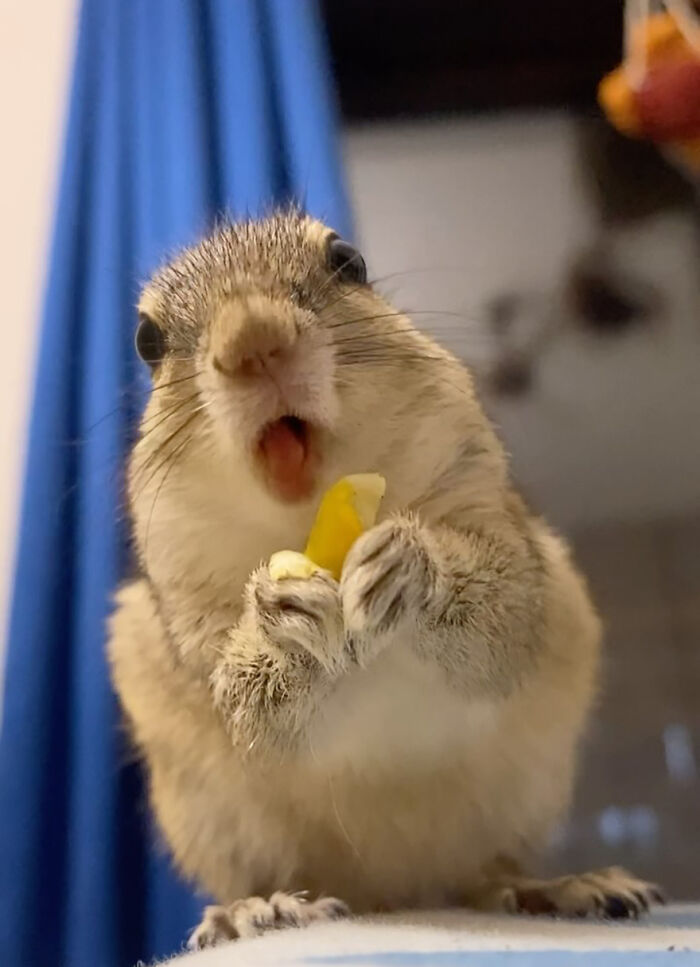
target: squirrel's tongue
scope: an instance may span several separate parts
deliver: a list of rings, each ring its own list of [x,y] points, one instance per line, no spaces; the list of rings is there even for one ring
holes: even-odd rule
[[[308,467],[306,430],[303,422],[290,417],[283,417],[265,428],[259,442],[259,448],[267,474],[273,487],[284,499],[293,500],[306,496],[312,483]]]

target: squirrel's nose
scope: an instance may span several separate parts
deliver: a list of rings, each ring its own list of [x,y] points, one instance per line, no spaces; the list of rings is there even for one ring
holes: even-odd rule
[[[247,300],[229,303],[219,312],[212,327],[211,358],[213,367],[223,375],[234,378],[270,375],[283,364],[293,350],[298,334],[297,326],[289,307],[264,297],[255,297]]]
[[[214,356],[212,362],[215,369],[222,374],[228,376],[258,376],[269,375],[280,362],[284,362],[285,353],[280,349],[273,349],[268,352],[260,352],[238,358],[232,367],[227,353],[222,360],[219,356]]]

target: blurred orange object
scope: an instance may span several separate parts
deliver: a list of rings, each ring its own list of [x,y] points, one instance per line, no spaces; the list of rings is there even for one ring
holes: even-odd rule
[[[695,45],[690,43],[682,27],[672,13],[665,12],[644,18],[633,26],[627,41],[628,47],[624,63],[601,81],[598,92],[599,101],[610,122],[626,135],[648,139],[662,145],[681,162],[700,169],[700,56]]]

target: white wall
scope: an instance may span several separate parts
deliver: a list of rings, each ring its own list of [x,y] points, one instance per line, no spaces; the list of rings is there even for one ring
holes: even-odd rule
[[[453,311],[464,318],[416,316],[414,321],[434,330],[457,353],[480,362],[486,340],[481,306],[490,296],[514,288],[541,294],[554,291],[568,261],[591,236],[594,222],[578,187],[573,156],[572,122],[562,115],[361,127],[347,132],[346,149],[360,237],[372,276],[401,272],[381,285],[402,308]],[[561,526],[578,526],[601,520],[666,516],[700,511],[700,294],[698,290],[697,243],[689,217],[677,216],[660,219],[618,237],[614,246],[622,262],[662,286],[669,299],[666,313],[647,330],[607,341],[568,331],[544,358],[536,392],[524,400],[488,403],[513,456],[514,471],[533,501]]]
[[[38,316],[40,308],[55,184],[59,163],[67,82],[73,46],[76,0],[0,0],[0,114],[3,136],[0,157],[0,257],[4,324],[2,338],[4,363],[0,391],[0,451],[3,455],[3,472],[0,481],[0,624],[4,630],[0,642],[0,663],[1,667],[15,540],[26,425],[32,377]]]

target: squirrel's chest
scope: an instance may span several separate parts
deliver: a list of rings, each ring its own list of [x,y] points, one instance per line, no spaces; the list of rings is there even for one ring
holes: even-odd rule
[[[406,644],[397,642],[382,652],[368,668],[351,672],[342,679],[314,716],[309,732],[309,749],[315,763],[325,769],[350,767],[365,770],[407,767],[413,769],[425,766],[436,767],[443,760],[468,754],[470,747],[479,748],[492,735],[497,726],[495,709],[491,703],[471,701],[450,685],[445,672],[434,664],[421,661]]]

